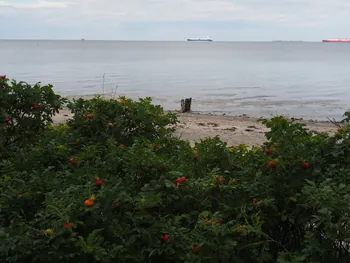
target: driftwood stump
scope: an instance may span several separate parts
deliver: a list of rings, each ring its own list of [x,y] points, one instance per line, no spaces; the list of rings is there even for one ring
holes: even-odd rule
[[[185,98],[187,99],[182,99],[181,102],[181,112],[183,113],[192,111],[191,110],[191,106],[192,98]]]

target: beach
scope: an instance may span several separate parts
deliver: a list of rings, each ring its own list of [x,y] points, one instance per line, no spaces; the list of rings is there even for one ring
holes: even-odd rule
[[[178,113],[179,124],[177,125],[175,135],[182,139],[190,141],[192,144],[197,141],[204,138],[218,136],[230,146],[244,144],[251,146],[255,146],[260,145],[266,141],[265,134],[268,130],[257,118],[253,118],[246,115],[236,116],[223,116],[204,114],[194,112],[192,113]],[[322,132],[333,133],[339,128],[330,122],[308,121],[298,120],[298,122],[306,124],[309,130],[317,132]],[[66,108],[65,108],[53,118],[54,124],[63,123],[72,116],[71,112]]]

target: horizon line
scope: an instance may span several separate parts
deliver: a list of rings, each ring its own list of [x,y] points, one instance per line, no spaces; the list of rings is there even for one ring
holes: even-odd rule
[[[136,40],[120,39],[83,39],[85,38],[77,39],[53,39],[25,38],[13,38],[15,39],[8,38],[0,39],[0,41],[108,41],[113,42],[111,41],[130,42],[188,42],[187,39],[181,40],[146,40],[140,39]],[[322,40],[317,41],[317,40],[312,41],[308,40],[214,40],[213,38],[213,42],[261,42],[259,43],[268,42],[310,42],[310,43],[322,41]]]

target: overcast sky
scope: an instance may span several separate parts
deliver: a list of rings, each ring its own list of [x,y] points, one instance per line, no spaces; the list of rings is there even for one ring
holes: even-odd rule
[[[259,41],[282,40],[296,40],[317,41],[327,38],[350,38],[350,0],[44,0],[0,0],[0,39],[79,39],[134,40],[183,40],[189,37],[211,37],[215,40],[230,41]]]

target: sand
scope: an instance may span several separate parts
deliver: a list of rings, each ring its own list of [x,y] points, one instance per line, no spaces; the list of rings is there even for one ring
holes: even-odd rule
[[[230,146],[241,144],[245,144],[250,146],[259,145],[266,141],[265,134],[268,130],[265,126],[258,121],[258,119],[247,116],[223,116],[209,115],[197,113],[185,113],[183,114],[179,113],[178,118],[180,122],[177,126],[175,135],[183,139],[188,140],[192,143],[206,137],[212,137],[217,135]],[[297,122],[305,123],[311,131],[333,133],[339,128],[330,122],[302,121]],[[62,123],[69,119],[72,115],[68,109],[63,109],[53,118],[55,123]]]

